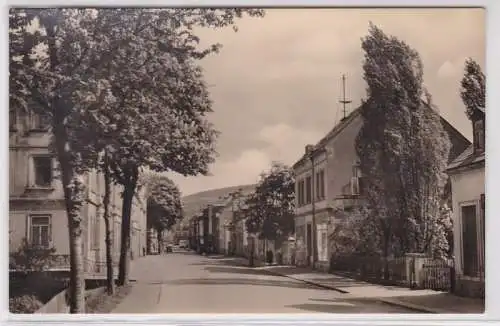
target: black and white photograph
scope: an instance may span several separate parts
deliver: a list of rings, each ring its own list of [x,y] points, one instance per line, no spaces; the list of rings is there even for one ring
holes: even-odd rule
[[[47,7],[8,7],[9,145],[8,168],[9,310],[11,314],[456,314],[481,314],[485,313],[486,228],[485,163],[486,141],[486,12],[485,8],[421,7],[295,7]]]

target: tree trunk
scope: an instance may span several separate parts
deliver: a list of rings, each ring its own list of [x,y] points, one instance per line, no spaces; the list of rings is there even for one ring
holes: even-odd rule
[[[121,235],[121,245],[119,267],[118,285],[122,286],[129,285],[130,254],[131,220],[131,215],[133,198],[135,191],[137,183],[137,174],[134,175],[136,176],[132,176],[131,181],[124,187],[123,196],[122,214]]]
[[[161,254],[163,253],[163,236],[162,231],[161,229],[157,229],[157,235],[158,253]]]
[[[71,155],[70,148],[66,141],[67,137],[62,121],[56,121],[54,131],[57,156],[59,161],[68,222],[69,249],[70,255],[70,273],[69,296],[70,313],[85,313],[85,283],[84,270],[83,247],[83,232],[81,210],[83,203],[83,194],[84,186],[71,163]]]
[[[113,246],[113,236],[112,223],[109,210],[111,186],[111,180],[108,162],[107,151],[104,154],[104,181],[105,189],[103,201],[104,210],[105,232],[106,256],[107,282],[106,289],[108,294],[110,295],[114,294],[115,290],[114,274],[113,257],[112,244]]]

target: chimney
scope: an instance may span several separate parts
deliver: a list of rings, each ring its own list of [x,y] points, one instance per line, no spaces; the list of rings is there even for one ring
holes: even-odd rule
[[[309,144],[305,146],[305,154],[308,155],[314,150],[314,145]]]

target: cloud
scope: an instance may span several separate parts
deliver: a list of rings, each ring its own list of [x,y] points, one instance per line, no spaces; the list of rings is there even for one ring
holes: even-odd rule
[[[366,95],[362,69],[363,55],[361,40],[367,33],[370,20],[386,32],[405,41],[419,53],[424,65],[424,81],[441,113],[448,121],[467,136],[471,136],[471,126],[464,113],[464,108],[458,92],[464,57],[471,57],[483,65],[485,61],[485,10],[466,8],[343,9],[339,8],[322,9],[269,9],[263,19],[245,18],[238,22],[239,30],[236,34],[230,29],[201,29],[199,35],[204,43],[221,42],[223,46],[221,52],[202,61],[206,80],[215,87],[210,88],[214,112],[210,118],[221,133],[218,143],[219,160],[212,166],[213,177],[179,179],[180,188],[186,193],[241,183],[254,182],[262,169],[266,169],[272,161],[279,160],[292,165],[303,153],[305,144],[317,142],[340,119],[341,111],[338,101],[342,95],[340,75],[348,74],[347,96],[353,101],[349,111],[355,108]]]

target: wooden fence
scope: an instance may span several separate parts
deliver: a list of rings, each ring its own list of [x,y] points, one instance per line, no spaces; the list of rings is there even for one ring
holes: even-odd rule
[[[418,256],[409,256],[386,259],[382,257],[373,256],[369,257],[353,255],[331,256],[330,267],[330,272],[335,273],[342,274],[346,276],[367,281],[373,283],[388,285],[392,285],[423,289],[430,289],[442,291],[450,291],[453,289],[454,271],[453,261],[429,258]]]

